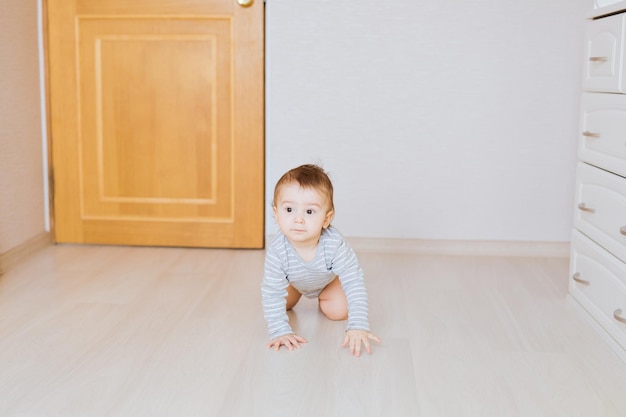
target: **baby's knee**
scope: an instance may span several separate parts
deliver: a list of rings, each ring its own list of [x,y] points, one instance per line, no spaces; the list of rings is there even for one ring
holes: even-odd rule
[[[321,311],[327,318],[331,320],[336,321],[346,320],[348,317],[347,305],[340,303],[332,302],[328,300],[320,300],[319,306]]]

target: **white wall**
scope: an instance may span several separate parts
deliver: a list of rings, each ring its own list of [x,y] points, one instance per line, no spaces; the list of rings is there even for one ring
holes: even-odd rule
[[[585,10],[592,8],[592,0],[363,0],[356,2],[345,0],[267,0],[267,234],[277,230],[269,209],[276,180],[285,170],[306,162],[320,162],[331,173],[336,189],[336,225],[346,236],[427,239],[568,241],[572,222],[572,212]]]

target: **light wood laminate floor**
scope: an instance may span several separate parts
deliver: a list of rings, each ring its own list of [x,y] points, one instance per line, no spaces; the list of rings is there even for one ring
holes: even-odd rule
[[[419,417],[460,416],[606,417],[626,415],[626,367],[566,299],[568,259],[561,258],[462,257],[365,253],[358,254],[366,273],[372,329],[384,342],[359,360],[340,348],[345,323],[328,321],[318,312],[316,302],[302,299],[291,315],[293,325],[310,342],[297,352],[266,350],[266,329],[259,301],[264,251],[139,248],[60,245],[44,249],[0,278],[0,417],[181,416],[412,416]]]

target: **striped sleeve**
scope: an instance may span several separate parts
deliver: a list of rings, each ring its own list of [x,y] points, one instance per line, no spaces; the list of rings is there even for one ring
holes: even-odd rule
[[[369,331],[368,308],[368,296],[365,284],[363,271],[354,252],[344,239],[339,235],[340,241],[333,257],[331,265],[333,272],[338,275],[347,298],[348,306],[348,317],[347,330],[351,330],[355,329]]]
[[[274,240],[268,247],[266,252],[263,281],[261,286],[262,304],[264,312],[264,316],[267,322],[269,335],[271,340],[284,335],[293,333],[286,310],[286,300],[288,283],[285,271],[281,259],[285,259],[285,253],[280,253],[280,249]]]

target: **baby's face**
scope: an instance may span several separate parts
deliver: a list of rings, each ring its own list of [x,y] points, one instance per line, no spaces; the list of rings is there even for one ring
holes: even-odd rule
[[[274,215],[281,231],[293,245],[300,244],[304,245],[312,244],[316,244],[323,229],[329,226],[333,216],[332,210],[329,210],[329,205],[325,196],[316,190],[311,188],[302,188],[298,183],[283,185],[274,206]]]

